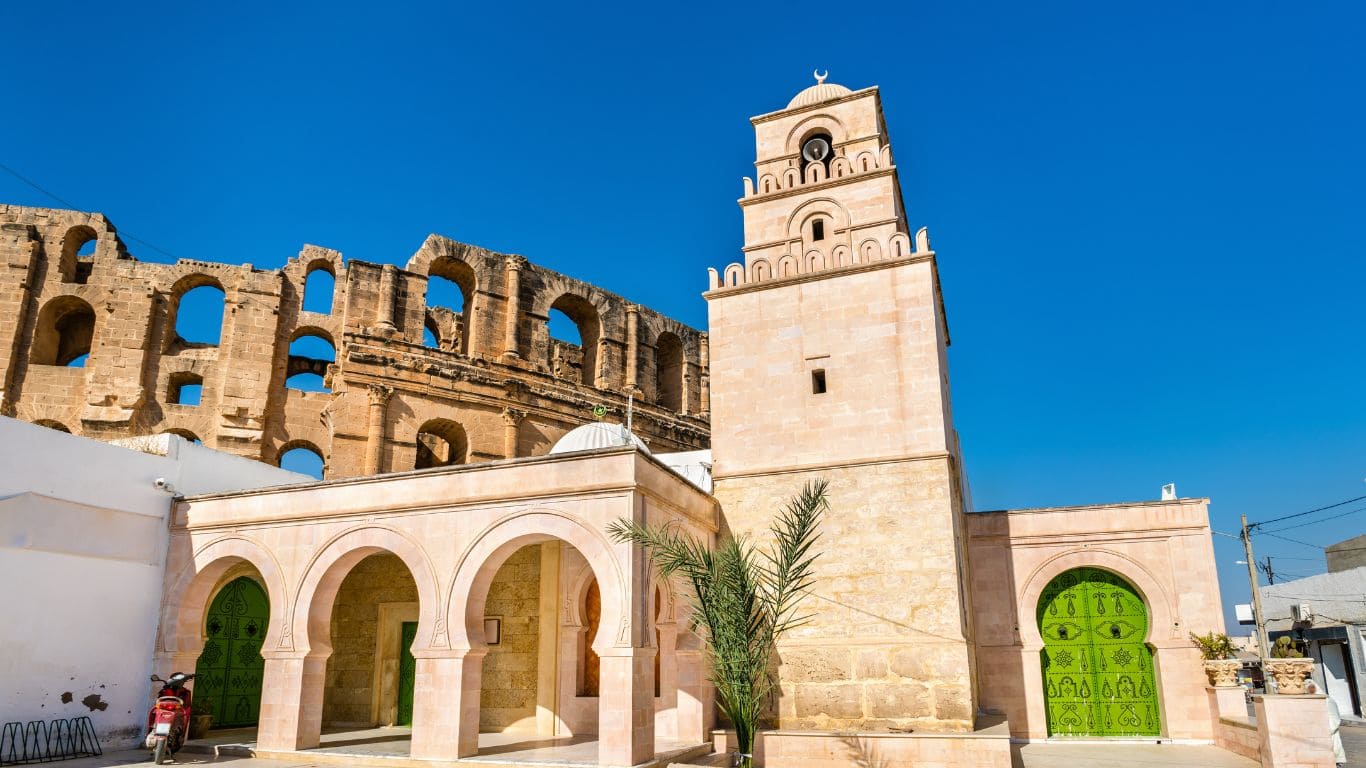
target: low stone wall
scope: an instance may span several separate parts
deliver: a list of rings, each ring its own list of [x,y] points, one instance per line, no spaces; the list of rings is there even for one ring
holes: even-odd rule
[[[1207,687],[1212,721],[1214,725],[1214,742],[1219,747],[1239,755],[1255,760],[1259,759],[1261,738],[1257,731],[1256,721],[1247,714],[1246,693],[1243,687]]]
[[[1257,731],[1257,723],[1250,717],[1225,717],[1220,719],[1216,731],[1216,745],[1231,752],[1254,760],[1259,759],[1260,751],[1260,737]]]
[[[1011,768],[1011,744],[1008,725],[1002,721],[969,733],[876,733],[779,730],[762,732],[756,741],[755,760],[760,768],[856,768],[862,766],[876,766],[880,768],[935,768],[972,765],[976,768]],[[734,733],[730,731],[713,731],[713,750],[724,753],[735,749]]]
[[[1263,768],[1335,768],[1326,698],[1322,695],[1253,695],[1255,717],[1248,717],[1244,689],[1240,687],[1207,687],[1212,718],[1216,724],[1214,738],[1217,746],[1239,755],[1259,761]]]

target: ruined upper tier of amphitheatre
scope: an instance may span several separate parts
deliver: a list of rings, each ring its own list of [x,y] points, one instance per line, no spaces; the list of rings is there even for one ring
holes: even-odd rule
[[[634,431],[656,451],[706,448],[709,441],[707,334],[596,287],[532,264],[520,256],[495,253],[432,234],[402,268],[344,259],[338,251],[307,245],[279,270],[187,260],[166,264],[135,260],[103,214],[0,205],[0,366],[3,414],[78,434],[105,439],[171,432],[229,452],[276,464],[286,451],[303,447],[323,458],[326,478],[543,454],[566,432],[604,412],[606,420],[624,421],[629,393],[634,393]],[[188,342],[176,333],[180,297],[205,284],[223,290],[223,320],[218,344]],[[316,269],[336,278],[329,313],[304,311],[304,283]],[[453,281],[463,296],[463,312],[427,304],[428,280],[434,275]],[[551,338],[547,320],[552,309],[566,313],[578,327],[582,346]],[[305,335],[320,338],[335,350],[333,361],[290,352],[291,344]],[[285,380],[301,371],[319,374],[330,392],[289,389]],[[179,394],[186,385],[200,385],[199,404],[181,403]]]

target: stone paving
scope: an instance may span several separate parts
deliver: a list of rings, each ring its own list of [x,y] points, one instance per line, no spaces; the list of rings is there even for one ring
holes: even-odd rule
[[[1348,760],[1346,765],[1352,768],[1366,768],[1366,723],[1360,722],[1352,723],[1344,722],[1340,730]]]
[[[1037,742],[1013,747],[1013,768],[1155,768],[1159,766],[1181,767],[1198,766],[1202,768],[1259,768],[1259,763],[1211,745],[1155,744],[1130,744]]]
[[[1069,744],[1044,741],[1014,747],[1013,768],[1156,768],[1160,766],[1199,766],[1203,768],[1256,768],[1257,763],[1212,746],[1162,744],[1138,744],[1119,746],[1114,744],[1088,743]],[[222,766],[226,768],[319,768],[336,765],[332,762],[282,761],[224,755],[216,758],[212,754],[181,752],[173,764],[181,766]],[[148,752],[138,749],[106,753],[103,757],[81,759],[62,763],[67,768],[101,768],[149,763]],[[1349,768],[1366,768],[1366,724],[1344,724],[1342,731]],[[394,759],[377,755],[373,765],[385,765]],[[368,768],[368,763],[356,762],[354,768]],[[702,760],[695,760],[689,765],[704,764]]]

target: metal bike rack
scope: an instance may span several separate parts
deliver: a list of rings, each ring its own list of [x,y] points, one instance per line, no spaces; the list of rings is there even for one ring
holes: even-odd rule
[[[0,731],[0,766],[33,764],[51,762],[90,756],[101,756],[102,752],[90,718],[84,716],[75,718],[47,721],[37,720],[26,723],[16,722],[5,723]]]

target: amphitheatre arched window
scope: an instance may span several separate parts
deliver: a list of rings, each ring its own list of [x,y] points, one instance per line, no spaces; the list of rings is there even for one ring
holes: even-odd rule
[[[97,233],[90,227],[85,225],[79,225],[69,229],[63,240],[59,268],[63,282],[68,283],[83,284],[87,283],[94,266],[94,256],[98,241]]]
[[[201,403],[203,379],[200,375],[189,372],[178,372],[170,376],[166,403],[188,406],[197,406]]]
[[[304,331],[298,334],[290,344],[286,377],[286,388],[311,392],[331,392],[326,383],[327,367],[336,361],[335,349],[330,340],[321,335]]]
[[[664,332],[659,337],[656,344],[656,399],[658,404],[675,412],[682,410],[683,377],[684,371],[684,355],[682,343],[678,336],[670,332]]]
[[[302,306],[305,311],[323,314],[332,314],[335,285],[335,277],[329,269],[323,266],[318,266],[311,269],[306,276]]]
[[[313,477],[319,480],[323,479],[325,462],[320,452],[310,445],[302,444],[287,444],[279,456],[279,466],[284,469]]]
[[[76,296],[59,296],[47,303],[39,314],[34,342],[30,354],[31,364],[42,365],[83,367],[91,350],[96,320],[94,311],[88,303]]]
[[[476,276],[471,265],[457,259],[445,258],[434,262],[428,270],[428,282],[425,302],[428,310],[426,324],[435,337],[436,346],[463,354],[468,354],[473,314],[473,303],[476,287]]]
[[[57,431],[70,434],[72,432],[65,425],[57,421],[48,419],[41,419],[34,422],[36,425],[48,428]]]
[[[188,345],[205,346],[216,346],[220,343],[225,303],[225,291],[215,284],[201,284],[181,294],[175,304],[175,340]]]
[[[174,429],[166,430],[165,434],[170,434],[178,436],[194,444],[202,445],[202,441],[197,435],[190,431],[185,429],[176,428]]]
[[[416,455],[414,467],[416,469],[462,464],[468,462],[468,440],[464,429],[458,423],[445,419],[433,419],[423,424],[416,435]]]
[[[597,377],[597,351],[601,328],[601,322],[594,304],[581,297],[566,293],[551,305],[547,324],[550,338],[548,366],[556,377],[577,381],[589,386],[595,386]]]

